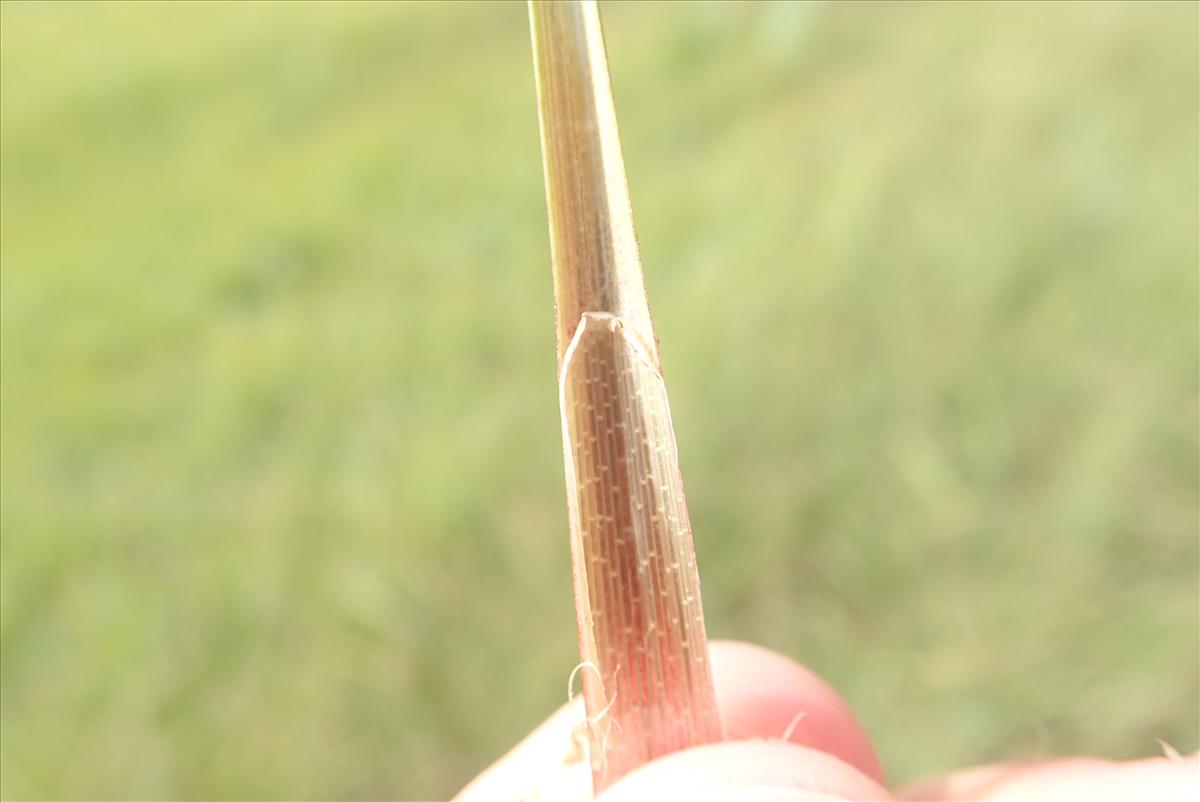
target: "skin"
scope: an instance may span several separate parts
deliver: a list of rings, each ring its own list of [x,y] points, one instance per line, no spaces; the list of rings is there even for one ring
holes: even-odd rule
[[[889,791],[875,749],[848,705],[818,676],[789,658],[754,645],[734,642],[713,642],[711,648],[716,695],[726,732],[726,742],[683,751],[644,765],[611,786],[598,798],[604,802],[685,798],[704,802],[820,799],[999,800],[1060,799],[1200,799],[1200,757],[1171,755],[1122,763],[1090,758],[992,765],[968,769]],[[457,800],[592,800],[590,775],[577,725],[583,714],[579,699],[556,713],[460,793]]]

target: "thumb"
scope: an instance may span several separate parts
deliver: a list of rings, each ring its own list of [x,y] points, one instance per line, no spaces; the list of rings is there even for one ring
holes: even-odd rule
[[[828,753],[784,741],[755,740],[720,743],[686,750],[651,762],[627,775],[612,786],[599,798],[599,802],[636,802],[666,799],[686,799],[707,802],[748,802],[806,800],[878,800],[891,798],[888,792],[861,772]]]

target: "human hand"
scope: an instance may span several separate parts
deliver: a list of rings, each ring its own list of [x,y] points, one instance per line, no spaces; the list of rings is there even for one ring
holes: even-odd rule
[[[713,642],[710,648],[716,696],[725,728],[727,742],[690,749],[652,761],[613,784],[598,798],[604,802],[669,799],[717,800],[908,799],[912,800],[1021,799],[1200,799],[1200,758],[1161,757],[1123,763],[1087,758],[983,766],[920,782],[894,792],[888,791],[876,752],[848,705],[819,677],[787,657],[747,643]],[[562,708],[460,793],[458,802],[489,801],[591,800],[591,775],[578,726],[583,719],[581,699]]]

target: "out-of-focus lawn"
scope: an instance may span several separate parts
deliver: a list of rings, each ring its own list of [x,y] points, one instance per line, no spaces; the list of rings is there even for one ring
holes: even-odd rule
[[[446,797],[561,703],[576,656],[563,499],[547,237],[525,10],[520,4],[5,4],[0,12],[2,319],[2,688],[0,796],[17,797]],[[1198,73],[1196,4],[609,5],[607,35],[633,197],[675,415],[713,636],[756,640],[795,655],[832,680],[857,707],[896,781],[977,761],[1090,752],[1122,757],[1197,747],[1198,666]]]

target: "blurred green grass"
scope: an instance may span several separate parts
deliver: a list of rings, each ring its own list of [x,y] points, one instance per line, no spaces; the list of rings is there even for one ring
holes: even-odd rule
[[[525,12],[520,4],[3,4],[0,14],[0,354],[1,358],[0,797],[444,798],[561,703],[576,653],[565,531],[547,239]],[[1128,757],[1156,752],[1155,738],[1198,747],[1198,223],[1197,4],[630,5],[609,3],[605,22],[633,198],[680,441],[712,635],[757,640],[796,656],[829,678],[855,704],[896,781],[979,761],[1085,752]]]

